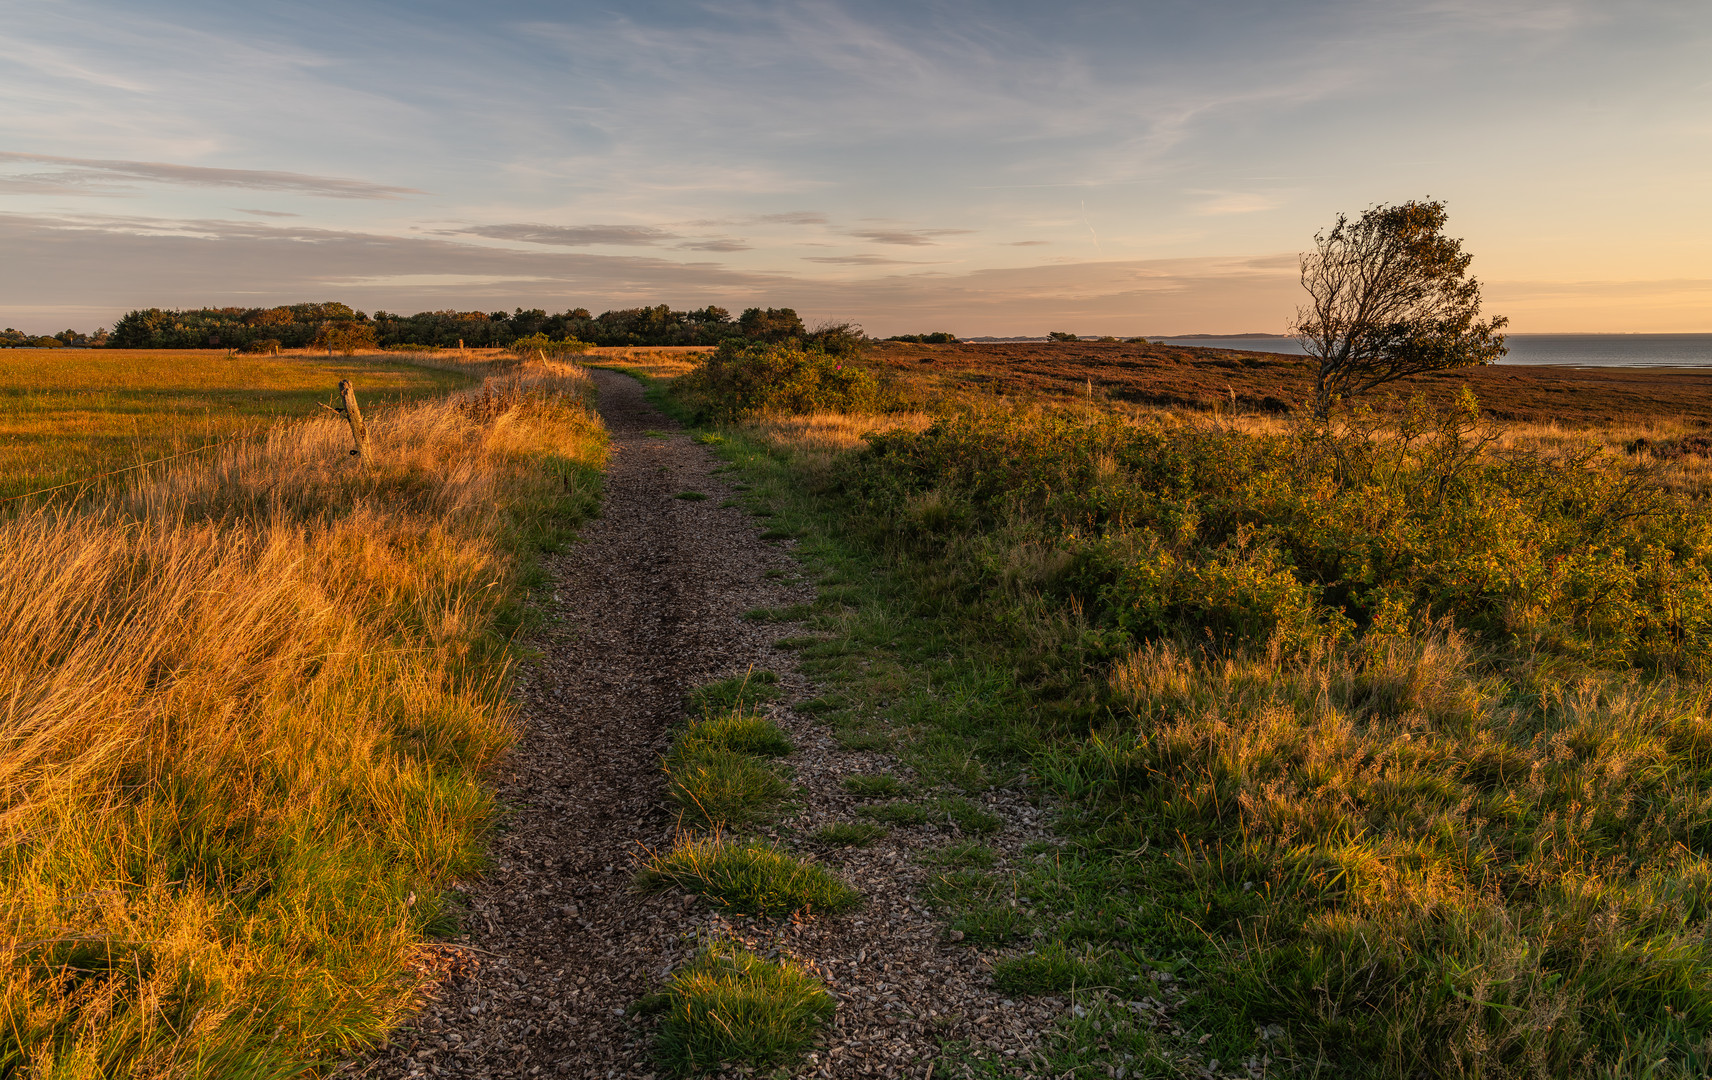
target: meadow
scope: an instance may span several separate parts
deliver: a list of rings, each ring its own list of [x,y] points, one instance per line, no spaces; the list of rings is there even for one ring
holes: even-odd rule
[[[1695,415],[1626,416],[1622,426],[1493,422],[1472,395],[1421,396],[1318,424],[1254,407],[1167,410],[1087,395],[981,391],[960,375],[892,374],[872,360],[867,382],[825,361],[758,354],[697,367],[661,387],[682,413],[711,425],[778,533],[794,535],[823,592],[804,664],[829,690],[814,706],[851,745],[889,745],[917,774],[926,800],[1020,784],[1056,812],[1058,837],[1021,873],[962,869],[941,874],[934,895],[957,940],[1001,949],[994,980],[1004,992],[1069,994],[1078,1006],[1052,1040],[1055,1076],[1288,1075],[1701,1077],[1712,1068],[1712,688],[1712,515],[1702,467],[1633,443],[1693,437]],[[789,372],[771,399],[749,374]]]
[[[214,444],[283,419],[313,417],[342,378],[357,384],[365,412],[434,397],[475,384],[479,374],[402,362],[380,355],[356,357],[230,355],[220,350],[186,350],[0,349],[0,500]]]
[[[54,377],[9,375],[39,389],[13,394],[14,423],[30,402],[49,408],[51,421],[24,415],[21,431],[41,437],[21,467],[38,483],[75,444],[62,421],[82,416],[86,432],[138,430],[77,460],[82,468],[243,428],[246,438],[148,470],[69,504],[14,508],[0,523],[0,898],[0,1076],[279,1078],[324,1072],[378,1042],[410,1009],[441,960],[431,938],[456,924],[445,888],[480,869],[496,810],[486,772],[515,738],[509,679],[539,554],[560,544],[598,502],[605,443],[582,369],[558,364],[515,365],[491,374],[429,370],[382,361],[234,360],[93,353],[26,360]],[[313,406],[347,375],[372,407],[365,454],[353,457],[345,423]]]

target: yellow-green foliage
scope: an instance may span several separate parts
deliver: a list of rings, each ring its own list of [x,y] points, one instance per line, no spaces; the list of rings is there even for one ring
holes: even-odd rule
[[[678,806],[680,823],[699,829],[713,829],[753,823],[768,817],[791,788],[778,769],[763,758],[788,755],[793,747],[783,731],[766,718],[733,708],[721,713],[710,713],[681,729],[663,762],[669,798]]]
[[[388,410],[371,422],[368,459],[352,459],[343,423],[330,418],[280,428],[70,514],[27,516],[0,522],[0,953],[8,959],[0,1001],[0,1075],[68,1077],[288,1077],[374,1042],[406,1009],[416,986],[411,961],[426,931],[447,919],[440,887],[475,868],[494,805],[480,777],[513,739],[505,632],[516,623],[525,557],[591,508],[605,439],[581,400],[588,381],[568,369],[512,385],[508,405],[477,412],[452,400]]]
[[[668,796],[678,807],[680,822],[694,828],[711,829],[751,823],[765,818],[789,792],[790,786],[771,765],[750,755],[707,742],[691,741],[677,745],[664,761]]]
[[[659,1058],[667,1071],[678,1076],[713,1071],[727,1063],[757,1068],[790,1064],[809,1046],[816,1030],[832,1016],[836,1004],[817,979],[794,960],[766,960],[735,944],[718,941],[673,973],[663,992],[663,1011],[657,1043]]]
[[[1446,414],[1410,413],[1400,433],[1358,423],[1261,435],[1166,421],[1138,424],[1065,412],[966,414],[945,418],[925,431],[876,436],[854,479],[864,488],[870,521],[897,521],[896,536],[931,552],[954,540],[986,549],[984,571],[1093,601],[1098,618],[1137,638],[1183,633],[1224,646],[1332,642],[1359,631],[1404,632],[1424,619],[1445,617],[1490,640],[1516,641],[1590,664],[1704,672],[1712,643],[1712,509],[1650,483],[1646,473],[1590,453],[1562,459],[1483,453],[1488,439],[1470,401]],[[1032,559],[1034,574],[1014,563],[1032,547],[1053,550],[1062,558]]]
[[[648,892],[674,886],[703,896],[714,904],[740,914],[769,916],[845,911],[859,904],[861,898],[852,888],[820,866],[801,861],[777,845],[757,840],[735,841],[715,836],[683,839],[671,850],[651,858],[636,875],[636,887]]]
[[[316,417],[341,378],[353,380],[366,415],[377,415],[390,404],[433,397],[474,382],[466,373],[379,360],[233,356],[211,351],[0,350],[0,499],[203,446],[286,417]]]
[[[854,362],[854,358],[790,345],[727,342],[699,360],[694,370],[680,379],[675,391],[694,409],[700,419],[726,422],[761,413],[801,414],[830,409],[862,409],[876,407],[881,399],[881,387],[872,372]]]
[[[906,704],[908,721],[997,755],[1029,750],[1034,770],[1066,813],[1067,848],[1016,879],[1038,913],[976,902],[952,924],[972,940],[1029,932],[1139,963],[1180,962],[1198,978],[1181,1022],[1208,1025],[1209,1053],[1228,1061],[1268,1055],[1297,1072],[1365,1076],[1705,1076],[1712,1062],[1712,528],[1712,508],[1625,459],[1593,452],[1510,452],[1467,403],[1439,415],[1417,407],[1386,427],[1364,417],[1251,432],[1155,417],[1131,420],[1078,408],[946,414],[926,429],[872,436],[869,450],[814,466],[836,535],[860,534],[915,617],[936,621],[938,653],[982,652],[934,667],[933,702]],[[1072,1054],[1054,1072],[1086,1067]]]

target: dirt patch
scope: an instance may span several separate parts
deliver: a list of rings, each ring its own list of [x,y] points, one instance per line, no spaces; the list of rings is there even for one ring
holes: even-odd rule
[[[773,923],[720,917],[681,893],[642,898],[628,888],[636,856],[673,841],[659,764],[688,689],[753,668],[779,672],[784,696],[768,711],[797,741],[789,763],[799,788],[795,816],[772,831],[789,839],[853,814],[841,780],[853,772],[898,771],[883,754],[843,751],[822,728],[789,706],[813,693],[775,642],[802,628],[745,621],[743,613],[812,599],[783,545],[763,542],[750,514],[720,504],[730,491],[713,457],[646,403],[635,380],[599,371],[600,410],[613,438],[604,515],[585,529],[581,543],[550,561],[554,598],[548,625],[532,642],[544,657],[520,681],[526,731],[499,784],[512,814],[493,847],[491,873],[463,888],[466,934],[431,951],[442,979],[420,1016],[374,1059],[347,1067],[348,1074],[376,1077],[645,1077],[651,1075],[650,1021],[625,1012],[713,932],[796,955],[825,978],[840,1008],[803,1076],[926,1076],[945,1039],[966,1043],[1018,1076],[1030,1073],[1040,1034],[1068,1004],[1056,998],[1001,1002],[986,975],[996,952],[953,944],[921,895],[927,872],[914,856],[955,836],[951,826],[901,828],[871,847],[818,853],[866,895],[865,907],[849,915]],[[1040,812],[1015,792],[996,792],[984,804],[1007,823],[993,843],[1005,865],[1045,832]],[[685,490],[706,493],[706,500],[677,499]]]
[[[1311,389],[1312,369],[1302,357],[1262,352],[1119,343],[1025,343],[926,345],[881,342],[870,355],[910,381],[931,377],[956,387],[1006,395],[1082,396],[1091,388],[1112,399],[1156,407],[1280,414],[1300,405]],[[1502,420],[1587,425],[1678,417],[1712,427],[1712,373],[1696,370],[1496,365],[1445,372],[1403,380],[1368,397],[1377,407],[1389,391],[1404,399],[1419,391],[1434,399],[1446,399],[1467,384],[1490,415]]]

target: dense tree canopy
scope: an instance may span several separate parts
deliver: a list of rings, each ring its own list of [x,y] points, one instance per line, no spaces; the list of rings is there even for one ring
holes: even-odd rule
[[[265,351],[271,348],[325,347],[329,340],[367,342],[383,347],[405,345],[436,347],[507,347],[519,339],[542,335],[554,341],[573,340],[601,346],[715,345],[729,338],[815,345],[832,354],[847,353],[864,339],[860,329],[848,323],[807,329],[793,308],[751,308],[735,321],[729,311],[716,305],[682,312],[663,305],[604,311],[597,317],[581,306],[556,315],[541,309],[487,312],[446,310],[400,315],[378,310],[371,316],[340,303],[327,302],[264,308],[147,309],[129,312],[115,327],[109,344],[122,348],[228,348]]]

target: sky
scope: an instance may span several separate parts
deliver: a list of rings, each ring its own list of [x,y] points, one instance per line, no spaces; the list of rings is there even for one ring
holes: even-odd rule
[[[1512,332],[1712,332],[1712,5],[1698,0],[1290,0],[789,2],[459,3],[0,0],[0,323],[37,333],[108,325],[132,307],[262,306],[333,299],[371,310],[753,306],[793,306],[810,322],[855,320],[877,335],[946,329],[962,335],[1282,333],[1301,301],[1297,258],[1339,214],[1411,199],[1444,199],[1492,313],[1510,316]]]

